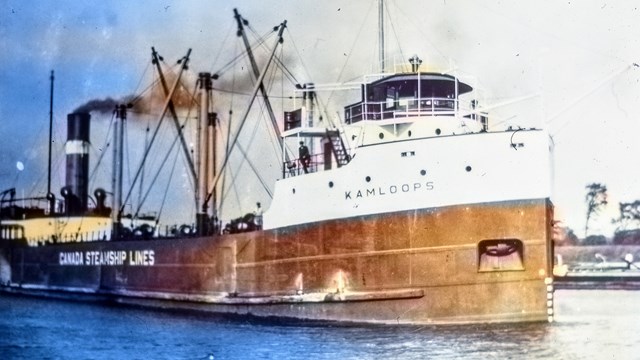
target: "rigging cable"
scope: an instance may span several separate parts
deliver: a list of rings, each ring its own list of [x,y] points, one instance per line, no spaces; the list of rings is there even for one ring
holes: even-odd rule
[[[46,179],[47,175],[46,167],[38,167],[37,181],[32,183],[32,187],[27,193],[29,197],[35,197],[33,196],[37,191],[37,189],[41,187],[43,181]],[[32,140],[32,144],[27,148],[32,149],[35,147],[36,141],[42,137],[42,133],[45,128],[44,123],[39,129],[36,136]],[[55,154],[64,154],[65,141],[58,141],[59,147],[55,152]],[[63,132],[62,128],[66,129],[66,127],[56,127],[55,130],[56,132],[55,137],[59,139],[60,138],[64,138],[65,134],[60,132]],[[52,165],[52,169],[59,169],[60,163],[64,157],[56,156],[56,162]],[[22,171],[18,171],[11,187],[16,188],[17,180],[19,176]],[[59,123],[58,117],[54,115],[54,123]],[[62,182],[64,183],[64,179]]]
[[[248,53],[246,51],[234,57],[219,70],[215,73],[220,76],[226,72],[229,68],[233,67],[235,63],[243,59],[248,57]],[[251,47],[252,51],[263,45],[271,36],[276,31],[271,31],[266,34],[261,38],[259,38],[257,42]]]
[[[266,126],[273,139],[272,144],[274,148],[274,153],[276,156],[276,164],[280,164],[283,158],[288,160],[287,154],[282,154],[283,150],[285,153],[288,149],[286,142],[283,138],[282,141],[282,148],[279,148],[280,143],[280,139],[278,139],[278,134],[275,129],[271,126]],[[285,94],[284,93],[284,79],[285,75],[283,71],[280,71],[280,80],[279,82],[281,95]],[[280,53],[280,58],[284,58],[284,45],[283,43]],[[274,85],[269,87],[271,88],[275,87],[275,80],[277,75],[274,67],[274,73],[273,77],[274,81]],[[285,108],[284,103],[284,99],[281,97],[281,112]],[[282,128],[284,129],[284,118],[283,120]],[[278,57],[275,58],[278,59]]]
[[[136,218],[140,208],[142,205],[143,200],[144,178],[144,170],[145,168],[143,163],[142,166],[142,172],[139,185],[138,202],[138,209],[136,212]],[[145,139],[144,143],[143,150],[148,146],[149,138],[150,125],[150,121],[148,119],[145,134]],[[176,142],[178,138],[176,136]],[[166,161],[166,159],[162,162]],[[172,146],[173,148],[173,143]]]
[[[31,188],[27,193],[29,197],[34,197],[34,195],[37,191],[37,189],[41,187],[42,183],[46,178],[46,168],[40,168],[38,179],[37,181],[33,183]],[[65,156],[56,156],[53,164],[52,165],[52,169],[58,170],[65,158]],[[64,154],[64,142],[59,142],[58,149],[54,152],[57,154],[61,153]],[[14,183],[11,187],[15,188],[17,183],[17,179],[19,178],[19,174],[23,171],[18,171],[14,179]],[[60,181],[64,184],[64,179]]]
[[[220,52],[219,50],[209,70],[210,73],[213,73],[213,70],[215,67],[222,54],[222,49],[224,49],[231,33],[233,28],[236,26],[231,22],[226,34],[220,47],[219,46]]]
[[[311,77],[309,73],[308,69],[302,60],[302,56],[295,43],[291,34],[288,29],[286,29],[289,33],[289,38],[291,42],[306,75],[310,79]],[[320,99],[320,94],[316,92],[316,102],[319,104],[321,113],[324,113],[330,125],[335,126],[333,123],[329,114],[327,106]],[[279,66],[283,70],[283,74],[288,75],[289,79],[295,84],[300,84],[297,80],[289,70],[280,59],[276,59]]]
[[[141,78],[136,88],[136,91],[134,92],[135,96],[131,96],[125,97],[122,101],[128,103],[125,105],[135,105],[145,97],[148,92],[153,96],[152,91],[155,86],[159,83],[159,78],[153,81],[146,87],[142,91],[138,92],[138,90],[141,86],[143,79],[150,66],[148,63],[144,73],[145,74]],[[138,111],[135,110],[135,106],[127,112],[145,114],[149,114],[154,115],[150,113],[144,113],[142,110]]]
[[[278,46],[282,40],[282,35],[286,26],[286,20],[280,24],[276,41],[267,61],[263,66],[262,70],[254,88],[252,96],[242,117],[238,130],[231,143],[230,147],[233,148],[238,140],[238,136],[246,122],[247,119],[254,101],[259,90],[259,85],[263,80],[266,74],[267,69],[271,63]],[[205,205],[211,198],[212,192],[220,178],[221,172],[219,172],[210,185],[209,191],[205,199]],[[227,164],[230,156],[226,156],[221,165],[222,170]]]
[[[414,28],[418,30],[422,35],[420,39],[428,43],[444,61],[449,61],[448,57],[437,47],[436,47],[434,43],[430,41],[431,36],[423,32],[421,27],[409,16],[403,11],[401,6],[394,4],[396,9],[412,24]]]
[[[130,152],[129,140],[128,136],[129,134],[128,132],[128,128],[126,119],[121,119],[121,125],[124,130],[124,136],[123,149],[121,149],[126,155],[126,168],[127,172],[128,182],[132,190],[134,186],[131,181],[131,177]],[[126,200],[121,204],[121,208],[125,208],[127,204],[126,205]],[[128,196],[127,199],[128,201]]]
[[[363,21],[360,27],[353,43],[352,44],[348,54],[346,54],[347,58],[344,63],[340,71],[336,82],[340,83],[340,79],[341,79],[345,71],[346,67],[358,41],[366,23],[366,21]],[[374,2],[371,3],[367,12],[363,18],[366,20],[369,16],[373,7]],[[327,103],[330,103],[333,96],[336,90],[332,90],[329,94],[327,101]]]
[[[387,14],[388,20],[391,25],[392,31],[395,37],[399,52],[402,59],[402,63],[401,61],[403,71],[406,69],[405,56],[402,50],[401,43],[398,37],[397,30],[396,32],[395,26],[390,13],[389,10],[389,6],[384,6],[384,10]],[[394,71],[395,73],[395,68]]]
[[[233,107],[235,90],[235,86],[236,76],[235,65],[234,63],[232,74],[231,92],[229,108],[228,115],[229,113],[228,122],[226,140],[224,145],[225,149],[224,157],[229,156],[229,144],[228,139],[230,139],[231,133],[231,122],[233,111],[232,112]],[[218,208],[216,209],[218,214],[222,214],[222,208],[224,200],[226,197],[225,189],[226,177],[225,175],[222,179],[220,194],[221,199],[219,204],[217,204]],[[234,54],[238,54],[238,42],[235,42]],[[236,198],[238,196],[236,190]],[[238,197],[238,199],[238,205],[240,202]]]
[[[241,202],[239,193],[238,192],[238,188],[235,181],[240,172],[240,169],[243,163],[239,163],[237,172],[232,170],[231,166],[227,167],[226,171],[231,178],[231,180],[226,188],[227,189],[223,188],[224,192],[221,197],[220,202],[220,209],[222,209],[222,206],[227,198],[227,197],[232,189],[236,199],[236,204],[241,207],[242,202]],[[226,127],[230,132],[229,126]],[[227,140],[227,145],[229,142]],[[242,209],[241,210],[242,213]]]
[[[53,165],[53,168],[58,169],[60,169],[63,165],[61,164],[65,161],[66,157],[67,156],[56,156],[56,159]],[[58,152],[63,154],[64,152],[64,147],[61,145],[64,143],[61,143]],[[60,180],[60,183],[64,183],[64,176],[63,179]]]
[[[183,160],[186,164],[185,167],[189,172],[192,184],[195,184],[196,172],[194,166],[190,149],[185,139],[184,126],[181,126],[176,111],[175,103],[169,104],[169,108],[177,136],[179,138],[181,147],[183,154]],[[164,95],[169,91],[166,83],[166,79],[162,70],[162,65],[160,61],[164,62],[162,57],[158,55],[154,48],[152,48],[153,51],[152,56],[158,71],[158,75]],[[188,102],[190,105],[194,103],[194,98],[195,88]],[[192,108],[189,105],[188,110],[187,118],[188,120]],[[194,87],[197,86],[197,82],[194,82]],[[186,90],[187,88],[183,83],[183,86]]]
[[[238,166],[238,174],[241,168],[245,161],[246,161],[252,170],[267,193],[272,198],[272,192],[268,187],[265,181],[253,163],[248,157],[248,154],[238,141],[236,145],[243,157],[242,162]],[[256,121],[253,131],[249,139],[249,144],[253,144],[260,122]],[[259,106],[261,111],[264,105],[259,102]],[[264,112],[260,111],[262,117],[264,120]],[[235,178],[232,179],[232,184],[235,184]],[[239,133],[237,133],[236,138],[238,137]]]
[[[280,155],[282,150],[278,147],[279,143],[279,139],[277,138],[276,129],[275,130],[263,115],[263,117],[265,120],[267,131],[271,137],[271,141],[270,142],[273,148],[273,153],[276,157],[276,163],[280,163],[281,159]],[[271,80],[269,85],[267,88],[270,93],[275,85],[275,81],[277,77],[276,70],[274,66]],[[284,43],[280,49],[280,57],[284,57]],[[280,78],[281,91],[284,91],[283,86],[283,76]],[[282,143],[286,146],[286,142],[284,140]],[[285,108],[282,104],[280,108]],[[279,72],[282,76],[283,72]]]
[[[138,208],[135,213],[134,218],[138,218],[138,213],[143,204],[144,174],[144,164],[141,164],[143,168],[139,186],[138,201]],[[148,118],[146,127],[145,132],[145,139],[143,147],[143,153],[147,146],[148,146],[149,140],[150,122],[150,118]],[[156,73],[152,72],[153,81],[154,83],[160,80],[158,75],[156,79]],[[153,62],[147,64],[149,67]]]
[[[191,112],[193,108],[191,105],[189,108],[188,106],[187,114],[185,115],[185,119],[180,127],[184,130],[186,126],[187,122],[191,117]],[[190,175],[189,177],[190,181],[192,188],[191,187],[192,192],[194,195],[194,202],[195,200],[196,184],[194,180]],[[194,84],[193,89],[191,93],[191,98],[195,100],[195,95],[197,91],[197,84]],[[183,158],[183,162],[187,162],[187,158]],[[187,165],[186,163],[185,166]]]
[[[103,159],[105,155],[108,151],[106,150],[110,147],[111,133],[113,127],[115,116],[115,112],[112,112],[112,116],[107,129],[107,133],[105,137],[105,142],[103,146],[103,150],[101,151],[96,164],[93,169],[90,173],[89,182],[91,184],[99,169]],[[92,147],[93,149],[93,144]]]
[[[195,102],[195,97],[194,95],[197,85],[194,85],[194,89],[193,92],[187,92],[187,98],[191,103]],[[187,85],[182,81],[180,81],[180,88],[175,90],[176,92],[185,90]],[[160,123],[154,132],[154,138],[156,138],[160,129]],[[186,118],[189,119],[191,112],[191,107],[187,107],[188,111]],[[145,165],[146,161],[143,157],[140,167],[143,168]],[[153,82],[154,86],[157,86],[160,82],[159,78]],[[146,199],[146,195],[139,206],[141,207]],[[194,185],[192,181],[190,181],[191,186],[193,191]],[[185,124],[186,120],[181,126],[182,129],[184,129]],[[172,68],[169,66],[162,60],[161,60],[167,67]],[[146,152],[146,148],[151,146],[150,142],[145,148]],[[174,72],[170,72],[175,76],[178,76]],[[147,90],[152,90],[152,87],[148,87]],[[166,128],[164,127],[161,129],[166,132]],[[180,135],[176,135],[176,139],[178,139]],[[160,165],[160,170],[162,167],[163,161]],[[164,139],[164,135],[159,137]],[[186,158],[182,160],[186,162]],[[136,99],[141,99],[141,96]],[[174,96],[172,98],[176,96],[174,92]],[[132,188],[133,186],[136,184],[132,184]],[[183,96],[182,94],[178,96]],[[147,134],[148,137],[148,131]],[[152,140],[153,143],[153,137]],[[142,184],[141,187],[142,190]]]
[[[275,130],[271,124],[270,120],[265,116],[264,108],[266,107],[266,102],[263,96],[261,96],[262,102],[259,102],[260,109],[259,113],[260,115],[260,119],[265,122],[268,134],[271,136],[270,142],[274,150],[273,154],[275,154],[277,163],[279,161],[279,157],[280,149],[275,145],[280,141],[273,135]],[[271,92],[275,83],[277,67],[272,67],[269,71],[271,72],[269,78],[265,87],[266,94]],[[285,44],[282,44],[279,51],[282,52]],[[249,143],[253,144],[253,136]],[[276,58],[274,55],[274,59]]]
[[[146,200],[149,194],[153,189],[156,182],[159,176],[162,171],[162,167],[160,167],[156,173],[151,181],[147,190],[140,200],[134,216],[134,218],[137,218],[143,204]],[[165,156],[163,157],[162,162],[164,165],[171,154],[174,148],[178,141],[178,137],[175,137],[172,142]],[[174,165],[175,167],[175,160]]]
[[[232,177],[230,184],[235,190],[236,179],[239,174],[242,167],[245,161],[247,162],[252,170],[267,193],[271,199],[272,197],[272,193],[271,191],[257,169],[248,157],[248,155],[244,149],[239,142],[236,142],[236,146],[241,153],[243,157],[241,162],[237,165],[237,170],[234,175],[231,171]],[[248,142],[253,143],[258,128],[261,122],[257,121],[256,122]],[[259,105],[262,111],[263,103],[259,102]],[[224,197],[221,201],[221,204],[224,200]],[[239,198],[237,203],[240,204]],[[261,118],[264,119],[264,114]],[[225,156],[230,156],[230,153]],[[259,112],[262,114],[264,113],[261,111]],[[227,147],[229,144],[227,141]],[[237,188],[236,193],[237,195]]]
[[[247,96],[247,97],[253,95],[247,92],[236,91],[225,89],[219,88],[214,86],[212,89],[218,92],[229,94]],[[269,98],[282,99],[292,99],[292,96],[279,96],[269,95]]]
[[[156,137],[160,126],[167,112],[169,107],[170,99],[174,94],[178,87],[181,74],[183,70],[186,70],[189,57],[191,50],[190,48],[187,55],[180,60],[182,69],[181,72],[174,82],[174,83],[168,95],[164,105],[163,112],[160,117],[158,123],[154,132],[149,146],[146,150],[143,156],[142,163],[144,163],[148,155],[152,145]],[[140,167],[137,172],[132,185],[129,189],[127,195],[124,200],[125,204],[129,198],[136,182],[140,172]],[[122,205],[119,211],[121,213],[124,207]]]
[[[191,210],[192,213],[190,218],[193,218],[196,207],[197,209],[196,203],[197,201],[195,196],[197,191],[195,190],[196,186],[195,179],[191,176],[187,176],[189,183],[191,187],[190,189],[193,196],[193,202],[194,206]],[[189,106],[187,109],[187,113],[185,116],[184,120],[181,125],[180,123],[180,127],[183,131],[184,135],[186,133],[185,129],[188,122],[191,118],[191,112],[194,106]],[[195,94],[197,91],[198,86],[196,82],[193,87],[193,90],[190,94],[190,98],[195,102]],[[187,164],[186,153],[182,158],[184,168],[188,168],[188,162]],[[177,138],[180,135],[176,135]],[[192,151],[189,152],[192,154]]]
[[[556,119],[561,115],[568,110],[572,108],[587,98],[599,89],[623,73],[635,66],[634,64],[630,64],[625,66],[619,70],[615,71],[601,81],[594,87],[588,90],[574,101],[564,107],[554,114],[550,116],[546,122],[547,125],[549,125]],[[569,118],[556,130],[554,135],[556,135],[570,123],[573,118]]]
[[[146,77],[146,73],[149,71],[150,65],[148,62],[144,70],[133,93],[134,94],[138,93],[138,91],[140,88],[145,77]],[[142,96],[146,91],[154,85],[154,83],[151,84],[151,85],[141,92],[140,91],[140,95],[138,95],[138,97]]]
[[[559,41],[563,43],[568,43],[576,47],[603,57],[615,59],[628,64],[630,61],[614,55],[610,52],[605,52],[599,49],[597,49],[569,40],[558,35],[562,32],[555,31],[551,32],[547,30],[542,30],[531,25],[527,24],[527,22],[521,18],[516,18],[512,15],[508,16],[482,4],[481,2],[473,2],[473,4],[482,8],[486,11],[506,20],[507,21],[519,27],[526,29],[529,34],[532,31],[542,34],[548,37]],[[525,19],[530,21],[530,17],[525,17]],[[589,44],[593,44],[595,42],[589,42]]]
[[[160,207],[156,220],[156,223],[159,223],[161,215],[165,205],[167,196],[169,192],[169,189],[177,162],[178,156],[179,151],[176,151],[176,153],[171,171],[169,175],[169,179],[167,183],[167,185],[165,189],[163,198]]]
[[[28,192],[30,198],[36,191],[40,184],[46,177],[45,167],[39,167],[38,176],[37,175],[38,180],[32,184],[31,188]],[[34,149],[36,143],[41,137],[42,133],[44,130],[44,125],[40,127],[40,128],[36,136],[33,137],[31,145],[26,148],[28,149]],[[20,174],[25,169],[17,171],[14,181],[11,187],[15,188]]]
[[[237,188],[234,184],[233,181],[229,183],[229,187],[225,185],[226,181],[226,175],[223,179],[221,194],[221,199],[219,205],[218,213],[220,214],[223,207],[224,202],[229,194],[229,190],[233,188],[236,200],[236,204],[241,204],[241,202]],[[230,166],[225,171],[229,173],[228,177],[229,175],[232,179],[236,179]],[[230,134],[230,125],[227,125],[227,133]],[[229,141],[226,141],[225,147],[229,145]],[[229,134],[226,139],[228,140],[231,136]]]
[[[311,79],[311,76],[298,48],[290,31],[287,28],[286,30],[288,34],[288,38],[290,41],[296,53],[304,71],[307,78]],[[291,73],[286,65],[281,61],[283,60],[278,59],[277,62],[282,69],[286,71],[283,72],[293,80],[295,84],[299,83],[295,78],[295,76]]]

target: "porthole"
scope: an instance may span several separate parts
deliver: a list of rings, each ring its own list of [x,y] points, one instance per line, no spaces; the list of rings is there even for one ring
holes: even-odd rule
[[[293,194],[297,193],[296,192],[295,188],[293,188],[292,191]]]
[[[408,132],[408,137],[411,137],[412,136],[412,132],[410,129]]]
[[[328,184],[329,187],[332,188],[333,188],[334,184],[331,180]]]
[[[365,180],[367,181],[365,182],[370,182],[371,181],[371,177],[370,176],[366,176]]]
[[[437,128],[435,131],[436,136],[437,135],[440,135],[441,133],[441,129]]]
[[[472,167],[470,166],[466,166],[465,170],[468,172],[470,172],[472,169]]]
[[[379,133],[379,137],[380,139],[384,139],[384,134],[383,133]]]
[[[422,169],[420,172],[421,175],[424,176],[426,175],[426,170]]]

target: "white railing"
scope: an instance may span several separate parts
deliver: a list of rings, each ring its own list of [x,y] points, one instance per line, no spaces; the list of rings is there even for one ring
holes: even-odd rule
[[[366,120],[380,120],[414,116],[429,115],[448,112],[452,115],[459,110],[459,101],[455,99],[445,98],[430,97],[428,98],[411,98],[394,100],[390,100],[379,102],[359,102],[345,107],[345,123],[351,123]]]

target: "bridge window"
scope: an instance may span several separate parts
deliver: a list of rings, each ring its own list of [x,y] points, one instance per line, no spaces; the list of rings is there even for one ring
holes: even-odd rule
[[[350,105],[345,108],[345,120],[348,124],[363,120],[380,120],[401,117],[410,117],[420,113],[437,112],[445,112],[446,115],[458,108],[458,94],[464,94],[469,92],[473,89],[468,85],[458,81],[453,76],[431,73],[422,73],[418,74],[401,74],[389,76],[369,84],[363,85],[362,90],[362,101]]]
[[[386,91],[386,107],[387,109],[396,107],[395,106],[395,102],[396,96],[395,87],[393,86],[389,86]]]

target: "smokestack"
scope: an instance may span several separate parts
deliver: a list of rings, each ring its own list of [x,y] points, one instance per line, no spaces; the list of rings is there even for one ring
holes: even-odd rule
[[[71,215],[76,214],[84,214],[87,210],[88,188],[89,152],[90,114],[81,112],[68,114],[67,118],[68,124],[67,141],[65,145],[66,161],[66,185],[63,189],[62,193],[65,199],[65,205],[67,213]]]

